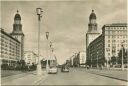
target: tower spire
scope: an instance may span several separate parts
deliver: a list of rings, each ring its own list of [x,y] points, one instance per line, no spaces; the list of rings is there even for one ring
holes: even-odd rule
[[[14,38],[18,39],[21,44],[20,45],[20,59],[23,59],[24,47],[24,32],[23,34],[22,30],[21,17],[18,10],[17,10],[15,15],[14,18],[13,30],[11,34]]]
[[[17,15],[19,12],[19,10],[17,10]]]
[[[92,10],[92,14],[94,11],[95,10]]]
[[[96,37],[98,37],[100,34],[97,29],[97,25],[96,20],[96,18],[97,20],[96,15],[93,9],[92,8],[91,13],[89,17],[88,31],[86,35],[86,50],[88,46]]]
[[[22,32],[22,26],[21,21],[21,17],[18,10],[17,11],[17,12],[14,17],[13,32],[14,33],[20,34],[19,33],[21,34]]]

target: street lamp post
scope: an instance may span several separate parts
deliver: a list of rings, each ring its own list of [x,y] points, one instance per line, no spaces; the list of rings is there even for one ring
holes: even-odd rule
[[[97,69],[98,67],[98,51],[97,53]]]
[[[109,67],[108,60],[109,62],[109,57],[107,57],[107,65],[106,63],[107,70]],[[109,50],[109,48],[106,48],[107,53]]]
[[[37,74],[40,75],[41,75],[41,71],[42,73],[41,68],[40,55],[40,26],[42,14],[43,10],[42,12],[42,8],[36,8],[36,10],[38,17],[38,59],[37,70]]]
[[[53,47],[51,40],[50,43],[50,58],[52,54],[52,45]]]
[[[91,63],[91,65],[90,65],[92,69],[92,53],[91,55],[91,59],[90,57]]]
[[[50,56],[52,59],[51,63],[52,62],[53,65],[54,61],[53,62],[54,53],[53,42],[50,41]]]
[[[48,54],[49,42],[49,32],[46,32],[47,45],[47,58],[46,62],[47,60],[46,65],[46,69],[48,73],[49,66],[48,64],[48,60],[49,54],[48,56],[49,52]]]
[[[123,71],[124,70],[124,66],[123,55],[123,51],[124,53],[123,48],[123,41],[121,47],[122,45],[122,62],[121,60],[122,65],[121,67]]]
[[[52,42],[50,40],[50,57],[51,65],[53,61],[51,60],[52,58]]]

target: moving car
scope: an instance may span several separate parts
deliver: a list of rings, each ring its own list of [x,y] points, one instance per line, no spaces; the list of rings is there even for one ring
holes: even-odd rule
[[[57,67],[51,67],[50,69],[49,67],[48,73],[51,74],[56,74],[58,71]]]

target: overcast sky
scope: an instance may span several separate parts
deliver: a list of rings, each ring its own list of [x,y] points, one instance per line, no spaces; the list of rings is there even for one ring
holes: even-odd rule
[[[64,1],[60,0],[62,1],[35,1],[37,2],[31,1],[11,1],[1,2],[1,27],[5,29],[5,31],[9,33],[12,32],[15,14],[18,9],[22,19],[21,22],[23,26],[22,30],[25,35],[25,52],[26,50],[30,50],[36,52],[37,52],[37,45],[38,23],[37,19],[36,10],[37,7],[40,7],[44,10],[43,15],[41,23],[41,53],[44,57],[46,54],[46,41],[45,32],[48,31],[50,32],[50,40],[54,42],[53,45],[55,49],[55,53],[57,57],[59,63],[63,63],[65,59],[69,58],[75,52],[81,51],[85,51],[86,49],[86,33],[88,28],[89,16],[92,10],[92,8],[95,12],[97,17],[98,29],[101,33],[101,29],[104,24],[117,23],[121,22],[125,24],[127,16],[126,14],[127,10],[127,5],[126,0],[91,0],[71,1]]]

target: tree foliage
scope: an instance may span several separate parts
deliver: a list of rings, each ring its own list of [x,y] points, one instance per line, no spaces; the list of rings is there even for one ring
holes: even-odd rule
[[[118,63],[121,64],[122,58],[122,54],[123,56],[123,62],[126,63],[127,63],[128,59],[128,50],[127,50],[124,48],[120,50],[118,54]]]

